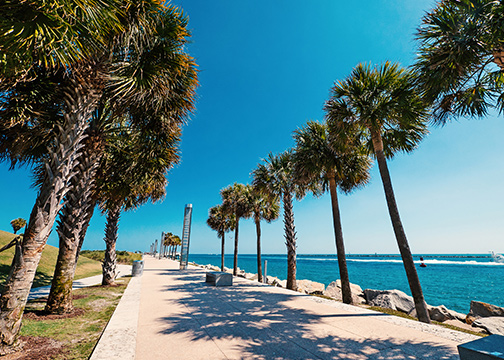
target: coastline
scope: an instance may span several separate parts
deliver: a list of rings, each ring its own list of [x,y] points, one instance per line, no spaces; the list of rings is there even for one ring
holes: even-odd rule
[[[388,313],[397,311],[393,315],[416,317],[413,311],[414,307],[412,298],[402,291],[392,288],[380,288],[383,289],[393,289],[395,290],[375,290],[367,289],[363,290],[357,285],[353,285],[352,292],[356,296],[354,299],[355,305],[365,308],[371,308]],[[472,314],[473,303],[481,303],[479,302],[471,301],[471,310],[467,313],[461,313],[452,310],[442,305],[438,306],[428,305],[432,318],[443,325],[457,327],[462,331],[466,331],[483,336],[494,333],[503,334],[502,329],[504,326],[504,318],[502,318],[502,327],[498,324],[498,329],[492,328],[478,322],[475,325],[479,327],[472,327],[471,324],[481,316]],[[317,282],[312,279],[302,279],[298,276],[298,284],[303,284],[300,287],[300,292],[325,298],[329,300],[341,301],[341,291],[338,287],[337,282],[333,281],[329,284],[325,284]],[[285,288],[285,280],[274,276],[268,275],[268,284],[271,285]],[[410,302],[412,306],[405,308],[395,308],[395,306],[387,306],[390,302],[390,297],[397,298],[399,302]],[[238,275],[249,280],[257,280],[257,274],[240,270]],[[444,255],[448,258],[465,258],[470,259],[479,258],[486,258],[482,255]],[[212,271],[220,271],[220,267],[212,264],[202,265],[198,263],[193,264],[197,266]],[[364,292],[380,292],[379,301],[370,301],[369,295]],[[359,256],[351,255],[351,257],[371,258],[378,256],[370,254],[364,254]],[[422,255],[426,258],[439,258],[442,256],[436,255]],[[310,255],[308,256],[314,258],[323,256],[330,257],[335,255],[322,255]],[[387,256],[382,255],[378,255],[379,258],[387,258]],[[199,255],[204,256],[217,257],[217,255]],[[399,255],[388,255],[388,257],[399,257]],[[282,257],[282,255],[269,255],[275,257]],[[233,269],[225,269],[230,273]],[[308,255],[300,255],[300,257],[305,257]],[[382,300],[385,296],[388,300]],[[250,256],[255,258],[255,255],[247,255]]]

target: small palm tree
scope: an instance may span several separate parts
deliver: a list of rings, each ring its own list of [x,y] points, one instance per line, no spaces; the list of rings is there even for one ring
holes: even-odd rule
[[[272,197],[263,193],[256,188],[253,188],[249,200],[253,219],[256,227],[257,245],[257,266],[258,282],[263,282],[262,271],[261,248],[261,228],[260,223],[262,219],[269,223],[278,218],[280,210],[279,197],[277,196]]]
[[[361,146],[352,152],[342,152],[337,150],[340,146],[336,143],[338,138],[330,138],[326,124],[310,121],[305,126],[293,132],[296,143],[295,154],[295,161],[298,175],[303,179],[311,181],[319,181],[323,190],[329,190],[331,197],[334,230],[339,269],[342,288],[342,298],[344,303],[351,304],[352,298],[349,278],[346,261],[337,192],[338,188],[345,193],[349,193],[356,188],[364,186],[369,181],[369,170],[371,162]]]
[[[224,210],[222,205],[218,205],[213,207],[209,209],[209,216],[207,220],[207,225],[213,230],[217,231],[218,235],[221,239],[221,271],[224,271],[225,241],[225,234],[226,232],[234,230],[236,225],[236,221],[235,214],[230,214],[225,211]]]
[[[386,159],[393,156],[397,151],[412,151],[427,133],[427,127],[426,123],[428,116],[427,107],[414,83],[414,75],[405,69],[401,69],[399,65],[386,62],[381,66],[373,69],[368,65],[359,64],[345,80],[337,82],[332,89],[332,95],[325,105],[326,117],[329,125],[336,134],[358,133],[363,140],[367,142],[377,160],[392,224],[410,287],[414,300],[419,321],[430,323],[430,319],[418,276],[403,226],[399,214]]]
[[[230,215],[234,215],[236,224],[234,228],[235,232],[234,252],[233,275],[237,275],[238,242],[239,226],[239,222],[240,218],[249,218],[251,214],[248,197],[249,198],[251,189],[250,185],[246,185],[235,183],[221,190],[221,195],[223,202],[223,210]]]
[[[175,235],[173,235],[172,239],[174,246],[172,258],[175,259],[176,257],[177,251],[177,247],[181,245],[182,243],[182,241],[179,236]]]
[[[422,86],[428,99],[434,103],[434,121],[439,124],[443,124],[452,116],[485,116],[490,108],[497,107],[501,112],[504,107],[504,79],[501,74],[504,69],[504,29],[503,5],[501,1],[479,0],[445,1],[439,1],[435,8],[424,16],[416,36],[420,43],[417,60],[413,67],[418,74],[417,80]]]
[[[253,179],[253,185],[256,189],[269,196],[282,198],[284,213],[284,225],[287,253],[287,288],[293,290],[297,290],[296,277],[296,234],[294,221],[293,202],[293,198],[302,199],[310,189],[316,193],[316,185],[311,183],[302,184],[296,181],[297,178],[295,172],[292,150],[288,150],[278,155],[269,154],[268,158],[263,160],[252,173]]]
[[[26,226],[26,220],[22,218],[16,218],[18,219],[13,219],[10,223],[13,229],[15,235],[22,227]]]

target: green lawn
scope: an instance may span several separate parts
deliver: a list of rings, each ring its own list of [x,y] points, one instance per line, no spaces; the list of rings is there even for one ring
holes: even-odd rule
[[[121,251],[117,250],[116,253],[117,259],[117,263],[123,264],[132,265],[133,261],[142,259],[142,255],[138,253],[134,253],[125,251]],[[101,250],[82,250],[81,255],[97,261],[103,261],[105,251]]]
[[[76,359],[88,359],[118,303],[130,279],[126,277],[117,281],[118,285],[110,287],[96,286],[74,290],[74,299],[73,303],[76,309],[80,310],[80,314],[76,317],[47,319],[43,317],[39,318],[35,314],[44,315],[43,311],[45,304],[45,300],[35,300],[28,302],[23,319],[20,335],[25,342],[27,337],[34,337],[38,339],[52,339],[48,347],[42,347],[32,346],[26,350],[29,359],[42,358],[50,353],[50,358],[55,360]],[[51,353],[56,350],[56,354]]]
[[[34,280],[33,287],[37,287],[41,286],[50,285],[51,283],[58,254],[58,248],[48,245],[45,246]],[[78,279],[95,275],[98,275],[102,273],[101,263],[98,261],[90,259],[84,256],[80,256],[75,276],[75,279]],[[8,276],[14,253],[14,246],[9,249],[0,253],[0,286],[2,286]],[[0,230],[0,247],[2,247],[10,242],[14,238],[14,234],[3,231]]]

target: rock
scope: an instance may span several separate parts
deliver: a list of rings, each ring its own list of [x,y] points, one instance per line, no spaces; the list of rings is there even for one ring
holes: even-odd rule
[[[367,303],[372,306],[387,308],[400,311],[409,314],[414,314],[415,307],[414,302],[412,297],[399,290],[379,290],[365,289],[364,292]]]
[[[267,283],[274,286],[281,287],[286,287],[286,280],[281,280],[275,277],[269,276],[267,276]]]
[[[249,273],[245,273],[245,278],[249,280],[257,280],[258,278],[257,274]]]
[[[476,318],[493,317],[504,317],[504,308],[493,305],[487,303],[476,301],[471,301],[470,310],[468,315]]]
[[[339,279],[330,283],[327,287],[323,294],[323,295],[342,301],[341,282]],[[351,291],[352,295],[352,299],[354,304],[362,304],[366,303],[363,292],[360,286],[355,284],[350,284]]]
[[[476,319],[472,324],[473,327],[477,327],[485,329],[488,333],[492,335],[495,334],[500,335],[504,335],[504,317],[487,317]]]
[[[465,323],[466,315],[458,313],[454,311],[448,309],[443,305],[433,307],[435,306],[428,306],[429,315],[431,319],[440,322],[444,322],[448,320],[458,320]]]
[[[302,293],[311,294],[323,294],[325,289],[325,285],[321,283],[315,282],[308,280],[297,280],[297,291]]]

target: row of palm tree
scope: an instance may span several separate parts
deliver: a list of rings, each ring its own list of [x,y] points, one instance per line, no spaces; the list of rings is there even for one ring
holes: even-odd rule
[[[182,241],[179,236],[176,235],[170,232],[166,233],[164,233],[164,239],[162,239],[163,244],[168,250],[168,257],[174,259],[176,255],[177,251],[177,247],[181,245]]]
[[[58,214],[58,232],[60,243],[60,253],[47,310],[57,312],[71,311],[71,285],[77,259],[90,220],[97,203],[107,216],[105,241],[107,249],[103,265],[104,283],[111,284],[115,277],[115,250],[118,222],[121,211],[134,208],[150,200],[154,201],[164,197],[167,171],[178,161],[178,147],[180,128],[193,108],[197,77],[196,64],[183,48],[188,39],[187,18],[176,7],[153,0],[108,0],[97,3],[58,0],[57,6],[16,1],[0,6],[3,14],[0,25],[4,29],[0,44],[2,55],[0,62],[0,159],[11,162],[12,167],[25,164],[33,165],[38,193],[25,233],[20,242],[0,300],[0,353],[10,352],[15,347],[24,307],[42,251]]]
[[[248,185],[235,183],[221,190],[222,204],[210,208],[207,223],[209,227],[216,231],[221,239],[221,270],[224,271],[224,257],[225,233],[234,230],[235,234],[233,266],[233,274],[237,276],[238,239],[239,233],[239,218],[253,218],[256,230],[258,281],[262,283],[261,238],[261,219],[270,222],[278,218],[279,212],[279,205],[277,196],[266,196],[259,188]]]
[[[417,33],[420,46],[418,59],[411,69],[403,69],[398,65],[387,62],[375,68],[360,63],[345,80],[336,82],[324,107],[326,124],[311,122],[294,133],[296,148],[277,155],[270,154],[252,173],[254,186],[266,193],[283,197],[285,233],[288,256],[288,288],[295,288],[295,255],[296,241],[292,202],[293,197],[302,198],[307,190],[317,195],[329,187],[331,197],[336,245],[344,301],[351,304],[351,295],[344,257],[344,248],[336,189],[346,192],[366,184],[369,177],[368,170],[371,164],[370,155],[377,161],[394,232],[407,276],[419,320],[430,322],[423,294],[399,212],[387,163],[397,152],[411,152],[428,133],[428,121],[444,125],[448,120],[457,116],[485,116],[493,107],[501,112],[504,108],[504,57],[503,38],[504,6],[501,2],[488,0],[463,0],[459,1],[441,1],[433,11],[425,15]]]

